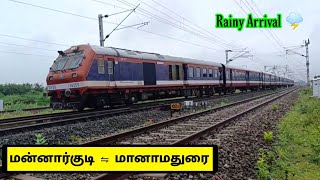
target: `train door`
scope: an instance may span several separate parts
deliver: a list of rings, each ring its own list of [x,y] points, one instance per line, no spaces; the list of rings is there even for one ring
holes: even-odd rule
[[[235,73],[231,70],[233,69],[230,69],[230,87],[233,87],[233,80],[234,78],[233,77],[233,73]]]
[[[262,73],[259,73],[259,88],[261,88],[262,87],[263,77]]]
[[[266,76],[263,72],[262,74],[263,77],[262,82],[262,87],[265,88],[265,84]]]
[[[144,81],[144,85],[156,85],[156,72],[155,63],[147,63],[143,62],[143,73]]]
[[[108,80],[110,81],[114,81],[115,77],[114,76],[114,72],[115,66],[114,68],[115,60],[113,58],[109,58],[107,59],[108,61],[107,60],[108,65],[107,63],[108,73]]]
[[[246,71],[245,79],[246,81],[246,86],[248,89],[250,85],[249,72],[250,71]]]
[[[188,68],[186,64],[183,64],[183,80],[186,80],[184,81],[188,80]]]
[[[219,76],[220,74],[219,78],[219,82],[220,86],[225,87],[226,87],[226,72],[225,74],[226,70],[225,72],[225,67],[223,64],[221,69],[220,67],[219,70]]]

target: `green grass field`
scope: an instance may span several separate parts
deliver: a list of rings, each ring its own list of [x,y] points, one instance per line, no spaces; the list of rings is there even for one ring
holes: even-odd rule
[[[275,138],[277,142],[273,151],[267,152],[260,152],[260,159],[257,164],[258,168],[258,179],[276,179],[320,180],[320,99],[310,97],[312,93],[310,89],[301,91],[299,99],[291,112],[287,113],[278,126],[278,137]]]
[[[29,92],[25,94],[21,95],[12,95],[4,96],[0,97],[0,99],[4,101],[4,110],[19,110],[31,108],[44,107],[48,107],[50,102],[49,98],[43,96],[42,93],[34,91],[33,92]]]
[[[4,110],[18,110],[32,108],[49,106],[50,101],[48,97],[44,97],[43,94],[45,90],[43,86],[38,84],[31,84],[25,83],[27,84],[0,84],[0,100],[4,100]]]
[[[22,111],[20,110],[25,109],[43,107],[48,107],[50,102],[50,98],[42,96],[44,91],[45,93],[44,87],[38,84],[0,84],[0,100],[4,100],[4,109],[5,111],[10,110],[19,110],[15,112],[5,113],[1,113],[0,115],[0,119],[3,119],[15,117],[29,116],[31,115],[46,114],[50,113],[61,112],[62,111],[55,111],[48,109],[49,110],[29,111]]]

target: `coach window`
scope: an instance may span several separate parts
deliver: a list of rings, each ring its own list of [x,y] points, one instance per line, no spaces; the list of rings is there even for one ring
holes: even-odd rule
[[[196,68],[196,73],[197,77],[201,77],[201,75],[200,68]]]
[[[203,76],[201,77],[207,77],[207,69],[205,68],[206,69],[202,69],[202,72]]]
[[[213,76],[213,70],[211,69],[207,70],[209,71],[209,77],[212,78]]]
[[[194,77],[194,68],[190,67],[189,70],[189,77]]]
[[[105,74],[105,70],[104,59],[98,59],[98,73],[101,74]]]
[[[170,80],[177,80],[177,72],[176,65],[172,65],[171,68],[172,66],[172,79]]]

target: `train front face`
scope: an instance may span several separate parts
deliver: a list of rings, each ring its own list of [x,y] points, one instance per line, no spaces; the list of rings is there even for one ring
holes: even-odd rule
[[[74,46],[64,51],[59,51],[59,56],[54,62],[50,70],[46,80],[47,82],[47,94],[50,98],[50,107],[54,109],[79,109],[83,108],[84,97],[84,93],[86,89],[84,85],[86,78],[87,73],[91,63],[92,57],[94,56],[94,52],[90,46],[86,45],[81,45],[79,46]]]

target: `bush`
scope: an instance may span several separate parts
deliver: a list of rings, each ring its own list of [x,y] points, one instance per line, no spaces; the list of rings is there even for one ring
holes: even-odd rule
[[[47,145],[48,144],[47,141],[44,136],[40,133],[39,134],[35,134],[36,139],[34,140],[36,141],[35,144],[38,145]]]
[[[264,132],[264,140],[267,142],[271,142],[273,139],[273,132],[269,131],[268,132]]]
[[[5,101],[4,102],[4,106],[5,110],[19,110],[23,109],[40,107],[49,106],[49,98],[43,96],[43,92],[45,91],[44,86],[41,85],[37,83],[33,85],[31,84],[26,83],[24,84],[0,84],[0,99]]]
[[[279,105],[277,104],[273,104],[272,107],[272,111],[277,111],[279,109]]]
[[[272,179],[272,175],[271,171],[272,165],[276,158],[275,155],[276,154],[272,151],[268,151],[268,152],[261,148],[259,150],[259,155],[258,160],[256,166],[258,170],[258,171],[257,175],[258,179],[263,180],[267,180]]]
[[[23,83],[25,84],[0,84],[0,96],[1,98],[1,94],[5,96],[16,95],[23,95],[29,93],[33,91],[37,93],[41,93],[45,91],[45,87],[37,83],[33,85],[28,83]]]
[[[270,166],[268,164],[267,159],[267,155],[263,149],[259,149],[259,155],[257,163],[256,167],[257,166],[258,171],[257,175],[258,179],[265,180],[270,179],[270,174],[269,170]]]

